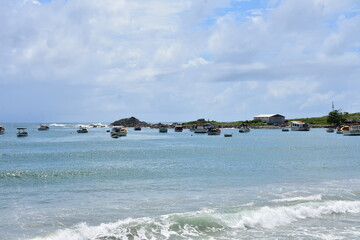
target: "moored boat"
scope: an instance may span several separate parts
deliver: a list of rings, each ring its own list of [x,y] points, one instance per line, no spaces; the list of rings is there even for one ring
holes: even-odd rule
[[[360,136],[360,124],[354,124],[349,126],[349,130],[347,131],[343,131],[343,135],[346,136]]]
[[[159,131],[161,133],[167,133],[168,132],[168,128],[165,126],[160,126]]]
[[[224,134],[224,137],[232,137],[232,133],[226,133],[228,134]]]
[[[183,130],[183,126],[181,125],[175,125],[174,131],[177,132],[182,132]]]
[[[198,127],[197,125],[194,129],[194,133],[198,133],[203,134],[207,133],[208,129],[204,126],[200,125]]]
[[[282,131],[285,132],[289,132],[289,128],[282,128]]]
[[[245,133],[250,132],[250,128],[246,126],[242,126],[244,127],[240,127],[239,132],[241,133]]]
[[[113,138],[118,138],[123,136],[127,136],[128,130],[125,128],[121,126],[115,126],[111,129],[110,134],[110,136]]]
[[[26,128],[17,128],[18,130],[17,137],[24,137],[28,136],[28,132],[26,130],[25,132]]]
[[[139,126],[135,126],[134,129],[134,131],[141,131],[141,127]]]
[[[329,133],[334,133],[335,129],[334,131],[334,128],[329,128],[325,131]]]
[[[39,128],[37,129],[40,131],[45,131],[49,130],[49,126],[47,125],[41,124]]]
[[[309,131],[310,129],[310,127],[308,123],[306,123],[299,121],[292,121],[291,124],[291,131]]]
[[[0,134],[4,134],[5,133],[5,129],[1,124],[0,126]]]
[[[88,133],[88,129],[85,127],[81,127],[81,125],[77,131],[77,133]]]
[[[221,134],[221,130],[218,128],[210,128],[207,133],[209,134],[207,135],[220,135]]]

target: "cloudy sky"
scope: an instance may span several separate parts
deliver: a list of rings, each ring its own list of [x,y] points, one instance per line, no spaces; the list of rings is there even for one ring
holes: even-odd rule
[[[132,116],[148,122],[167,121],[188,121],[200,118],[228,121],[252,119],[254,115],[269,113],[280,113],[288,118],[326,115],[331,109],[331,103],[335,102],[335,108],[350,112],[360,112],[360,0],[151,0],[1,0],[0,8],[0,122],[62,122],[66,121],[107,122]]]

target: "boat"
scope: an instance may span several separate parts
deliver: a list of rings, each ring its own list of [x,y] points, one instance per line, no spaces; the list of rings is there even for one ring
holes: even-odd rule
[[[232,137],[232,134],[230,133],[226,133],[228,134],[224,134],[224,137]]]
[[[354,124],[349,126],[349,130],[347,131],[343,131],[343,135],[346,136],[360,136],[360,124]]]
[[[25,132],[26,128],[17,128],[18,130],[17,137],[24,137],[28,136],[28,132],[26,130]]]
[[[125,128],[121,126],[116,126],[112,128],[110,132],[110,136],[113,138],[118,138],[123,136],[127,136],[128,130]]]
[[[291,124],[291,131],[309,131],[310,129],[310,127],[308,123],[306,123],[299,121],[292,121]]]
[[[40,131],[44,131],[49,130],[49,126],[41,124],[39,128],[37,129]]]
[[[345,126],[341,126],[336,129],[336,134],[343,134],[343,129],[341,129]]]
[[[282,128],[282,131],[285,132],[289,132],[289,128]]]
[[[77,133],[88,133],[88,129],[85,127],[81,127],[81,125],[77,131]]]
[[[241,128],[240,126],[239,132],[241,133],[245,133],[250,132],[250,128],[246,126],[242,126]]]
[[[325,131],[329,133],[334,133],[335,129],[334,131],[334,128],[329,128]]]
[[[204,134],[208,132],[208,128],[205,127],[207,126],[200,125],[198,127],[197,125],[194,129],[194,133]]]
[[[4,134],[5,133],[5,129],[1,124],[0,126],[0,134]]]
[[[350,127],[351,126],[345,125],[340,127],[339,127],[337,131],[338,134],[343,134],[344,132],[348,132]]]
[[[141,131],[141,127],[139,126],[135,126],[134,129],[134,131]]]
[[[174,131],[177,132],[182,132],[183,130],[183,126],[181,125],[175,125]]]
[[[167,133],[168,132],[168,128],[165,126],[160,126],[159,131],[161,133]]]
[[[221,133],[221,132],[220,128],[212,128],[208,129],[208,130],[207,134],[210,135],[220,135]]]

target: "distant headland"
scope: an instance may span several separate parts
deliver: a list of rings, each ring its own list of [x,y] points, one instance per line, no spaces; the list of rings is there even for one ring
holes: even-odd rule
[[[261,121],[254,118],[256,120],[249,120],[229,122],[221,122],[213,120],[202,118],[192,121],[180,123],[186,128],[190,128],[196,125],[201,125],[207,123],[209,123],[214,126],[224,128],[239,128],[242,126],[246,125],[252,128],[280,128],[289,125],[289,122],[294,121],[300,121],[308,123],[313,127],[329,127],[328,116],[321,116],[323,117],[301,118],[291,119],[287,119],[281,124],[269,124]],[[158,123],[149,123],[142,121],[133,116],[129,118],[125,118],[115,121],[110,124],[112,126],[116,126],[133,127],[137,126],[142,127],[158,128],[163,125],[173,129],[178,123],[175,122],[170,124]],[[344,122],[360,122],[360,112],[354,113],[348,113],[343,113]]]

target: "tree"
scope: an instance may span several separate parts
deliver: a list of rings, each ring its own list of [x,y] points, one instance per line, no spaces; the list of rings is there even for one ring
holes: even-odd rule
[[[327,118],[327,122],[332,125],[337,126],[339,126],[342,122],[343,124],[344,119],[343,114],[341,111],[342,110],[334,110],[330,112],[329,113]]]

